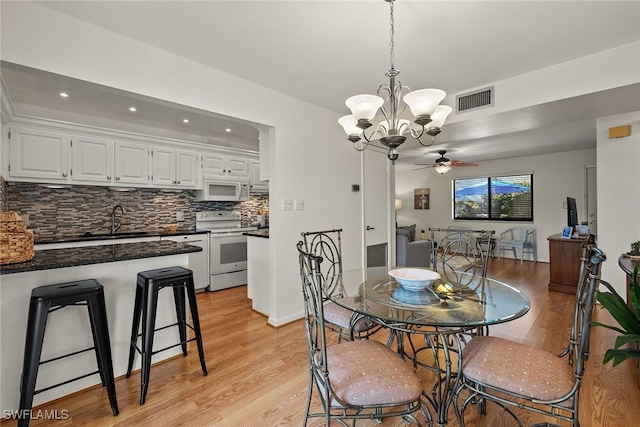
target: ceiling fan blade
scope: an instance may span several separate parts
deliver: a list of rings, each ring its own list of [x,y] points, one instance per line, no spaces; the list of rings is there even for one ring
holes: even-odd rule
[[[422,170],[422,169],[431,168],[434,166],[432,165],[419,165],[415,164],[418,166],[423,166],[418,168],[413,169],[413,171]]]
[[[455,167],[475,167],[480,165],[477,163],[473,163],[461,162],[456,160],[452,160],[454,161],[451,161],[450,166]]]

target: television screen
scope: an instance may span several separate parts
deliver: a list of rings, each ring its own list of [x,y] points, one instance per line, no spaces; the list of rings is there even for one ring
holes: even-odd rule
[[[571,197],[567,197],[567,226],[572,227],[574,227],[579,224],[578,222],[576,202],[574,198]]]

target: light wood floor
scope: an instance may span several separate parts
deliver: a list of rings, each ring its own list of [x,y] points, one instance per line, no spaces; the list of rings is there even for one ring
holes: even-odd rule
[[[181,357],[153,366],[146,405],[139,406],[139,374],[117,380],[117,394],[120,410],[118,418],[112,416],[104,388],[95,388],[45,405],[40,409],[68,411],[71,417],[68,421],[32,421],[31,426],[179,426],[301,426],[308,388],[308,365],[302,321],[298,321],[277,329],[267,326],[265,317],[252,311],[244,286],[212,293],[203,293],[198,295],[209,375],[203,378],[195,349],[185,358]],[[491,335],[506,337],[557,352],[561,351],[572,312],[572,295],[547,291],[548,264],[527,262],[521,267],[519,262],[504,259],[491,261],[489,276],[513,285],[527,294],[532,304],[530,312],[521,319],[491,328]],[[615,367],[601,364],[604,351],[613,345],[615,336],[604,328],[593,328],[592,333],[591,352],[582,389],[580,422],[583,427],[640,425],[640,391],[637,387],[637,375],[631,368],[631,361]],[[478,419],[471,409],[467,417],[469,426],[510,426],[514,423],[490,405],[488,415]],[[610,315],[597,308],[594,320],[611,322]],[[400,420],[388,420],[382,425],[399,427],[406,425]],[[544,417],[525,417],[527,424],[544,421]],[[374,422],[363,421],[357,426],[375,426]],[[4,421],[1,427],[16,425],[13,421]],[[319,419],[308,424],[318,426],[323,424]],[[424,377],[425,384],[432,379]],[[290,298],[302,298],[299,294]]]

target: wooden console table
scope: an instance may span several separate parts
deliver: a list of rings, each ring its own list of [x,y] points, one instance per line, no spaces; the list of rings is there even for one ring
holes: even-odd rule
[[[548,237],[549,245],[550,269],[550,280],[548,290],[575,294],[580,274],[581,259],[584,254],[583,244],[589,240],[588,237],[565,239],[561,237],[561,234],[555,234]]]

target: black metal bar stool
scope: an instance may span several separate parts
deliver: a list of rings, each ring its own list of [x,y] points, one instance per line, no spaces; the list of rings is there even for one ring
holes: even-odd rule
[[[113,415],[117,416],[119,412],[117,404],[106,309],[103,287],[97,280],[93,279],[43,286],[34,288],[31,293],[30,303],[27,326],[19,406],[21,416],[18,423],[18,427],[24,427],[28,426],[30,419],[29,415],[35,395],[51,389],[99,373],[102,385],[106,387]],[[89,348],[44,361],[40,360],[48,314],[70,305],[87,305],[93,338],[94,346]],[[37,376],[40,365],[76,355],[90,350],[95,350],[98,370],[77,377],[39,390],[35,390]]]
[[[152,355],[180,345],[184,356],[187,355],[187,342],[196,340],[203,374],[208,375],[205,360],[192,271],[182,267],[169,267],[164,269],[149,270],[138,273],[132,326],[130,351],[126,378],[130,377],[136,351],[142,355],[141,378],[141,386],[140,405],[144,404],[148,390]],[[177,317],[177,323],[155,329],[155,323],[159,290],[166,287],[172,287]],[[180,343],[153,351],[154,332],[178,325],[180,339]],[[185,290],[188,297],[193,326],[186,323],[185,298]],[[188,327],[195,332],[195,337],[187,340],[186,328]],[[142,337],[141,349],[137,344],[137,338]],[[141,319],[142,317],[142,333],[138,333]]]

